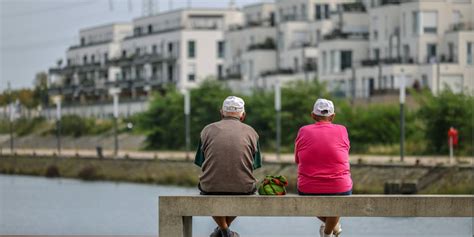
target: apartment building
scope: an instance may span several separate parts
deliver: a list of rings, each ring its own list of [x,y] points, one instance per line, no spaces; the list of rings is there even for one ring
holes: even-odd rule
[[[50,69],[50,77],[53,82],[51,94],[62,94],[67,102],[107,101],[109,88],[121,88],[121,99],[144,100],[150,91],[158,90],[167,84],[174,84],[180,89],[193,88],[208,77],[225,81],[235,89],[248,92],[255,88],[272,89],[276,83],[284,83],[297,80],[319,80],[327,83],[331,91],[336,95],[349,98],[369,98],[373,96],[398,93],[402,79],[408,87],[429,89],[435,93],[447,87],[456,92],[472,91],[474,87],[474,2],[470,0],[277,0],[272,3],[259,3],[246,6],[241,9],[232,8],[220,9],[182,9],[134,19],[132,23],[114,24],[81,30],[79,45],[70,47],[66,54],[66,64]]]
[[[207,78],[222,78],[224,74],[224,58],[225,54],[224,33],[232,25],[240,24],[243,20],[242,12],[232,8],[227,9],[184,9],[166,12],[151,16],[136,18],[131,24],[121,25],[115,24],[103,27],[87,29],[80,32],[81,44],[70,48],[66,54],[68,64],[63,67],[53,68],[49,70],[53,83],[53,88],[50,94],[61,93],[67,102],[99,102],[109,100],[108,89],[113,88],[121,88],[120,97],[124,100],[145,100],[151,90],[158,90],[167,84],[173,84],[179,89],[191,88]],[[110,34],[111,29],[115,29],[114,34]]]
[[[332,88],[343,96],[352,97],[370,97],[375,95],[397,93],[403,79],[406,86],[419,89],[427,88],[435,93],[447,87],[456,92],[474,89],[474,69],[472,64],[473,26],[474,3],[469,0],[455,0],[394,1],[364,1],[369,20],[368,39],[360,41],[349,47],[350,43],[346,42],[344,48],[333,48],[342,43],[335,39],[325,38],[321,44],[323,59],[318,63],[323,68],[318,73],[321,81],[328,81]],[[325,67],[333,69],[328,71]],[[332,53],[336,54],[333,59]]]
[[[106,85],[108,81],[115,80],[116,68],[109,66],[109,61],[114,58],[120,56],[121,44],[122,40],[131,34],[132,30],[132,25],[128,23],[118,23],[84,29],[79,32],[80,41],[78,45],[71,46],[66,53],[65,66],[62,62],[55,67],[49,69],[49,75],[51,84],[50,95],[61,94],[66,101],[97,101],[107,97],[108,90]]]

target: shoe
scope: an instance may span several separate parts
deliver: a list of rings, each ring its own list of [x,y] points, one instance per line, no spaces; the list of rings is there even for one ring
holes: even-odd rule
[[[342,232],[342,227],[340,223],[337,223],[337,224],[334,229],[333,232],[334,237],[339,237]]]
[[[222,237],[222,235],[219,227],[216,227],[213,232],[214,233],[211,233],[210,237]]]
[[[320,237],[324,237],[324,234],[325,224],[321,224],[319,231],[320,235]]]
[[[224,237],[240,237],[240,235],[236,232],[232,231],[228,228],[229,229],[221,230],[221,236]]]

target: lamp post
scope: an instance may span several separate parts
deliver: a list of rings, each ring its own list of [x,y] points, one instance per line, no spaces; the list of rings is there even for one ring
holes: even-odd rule
[[[113,116],[114,136],[114,157],[117,157],[118,155],[119,146],[118,137],[118,127],[117,122],[119,115],[119,94],[121,91],[121,89],[119,88],[113,88],[109,89],[109,94],[113,96]]]
[[[9,124],[10,142],[10,153],[13,154],[14,152],[14,145],[13,128],[13,124],[15,115],[14,112],[14,105],[15,104],[11,103],[9,105]]]
[[[56,105],[56,132],[57,144],[57,148],[58,156],[61,152],[61,96],[59,95],[57,95],[53,97],[53,101]]]
[[[399,95],[400,103],[400,161],[404,163],[404,152],[405,132],[405,121],[404,106],[406,98],[406,84],[405,80],[406,80],[404,71],[403,68],[401,72],[400,83],[400,97]]]
[[[185,89],[184,91],[183,89],[184,101],[184,105],[185,125],[185,135],[186,155],[186,160],[189,160],[190,158],[189,154],[190,152],[190,111],[191,107],[190,94],[189,90]]]
[[[280,153],[281,137],[281,91],[280,82],[278,81],[275,85],[275,101],[276,121],[276,151],[277,161],[281,161]]]
[[[14,152],[14,146],[13,129],[14,113],[14,109],[12,101],[11,89],[10,85],[10,81],[8,81],[8,87],[7,85],[8,91],[8,97],[9,115],[9,124],[10,142],[10,153],[13,154]]]

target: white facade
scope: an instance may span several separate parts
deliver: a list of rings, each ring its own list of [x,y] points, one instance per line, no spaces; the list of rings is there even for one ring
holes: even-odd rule
[[[428,88],[435,93],[447,87],[456,92],[474,91],[474,2],[469,0],[276,0],[272,3],[262,3],[246,6],[242,9],[182,9],[134,19],[132,23],[114,24],[80,30],[80,44],[69,48],[66,54],[66,67],[50,69],[50,78],[53,83],[52,94],[62,93],[69,101],[84,101],[109,100],[108,89],[114,87],[122,88],[121,97],[145,100],[150,91],[162,88],[166,84],[175,84],[180,90],[194,87],[207,78],[225,79],[233,88],[246,92],[256,88],[271,89],[276,82],[317,79],[327,83],[332,91],[338,96],[363,98],[386,93],[397,93],[402,77],[408,87]]]

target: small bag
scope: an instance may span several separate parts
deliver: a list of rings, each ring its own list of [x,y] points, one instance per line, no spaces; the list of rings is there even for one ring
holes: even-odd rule
[[[285,176],[277,176],[267,175],[261,182],[259,186],[258,191],[259,195],[285,195],[286,191],[285,186],[287,186],[288,182]]]

